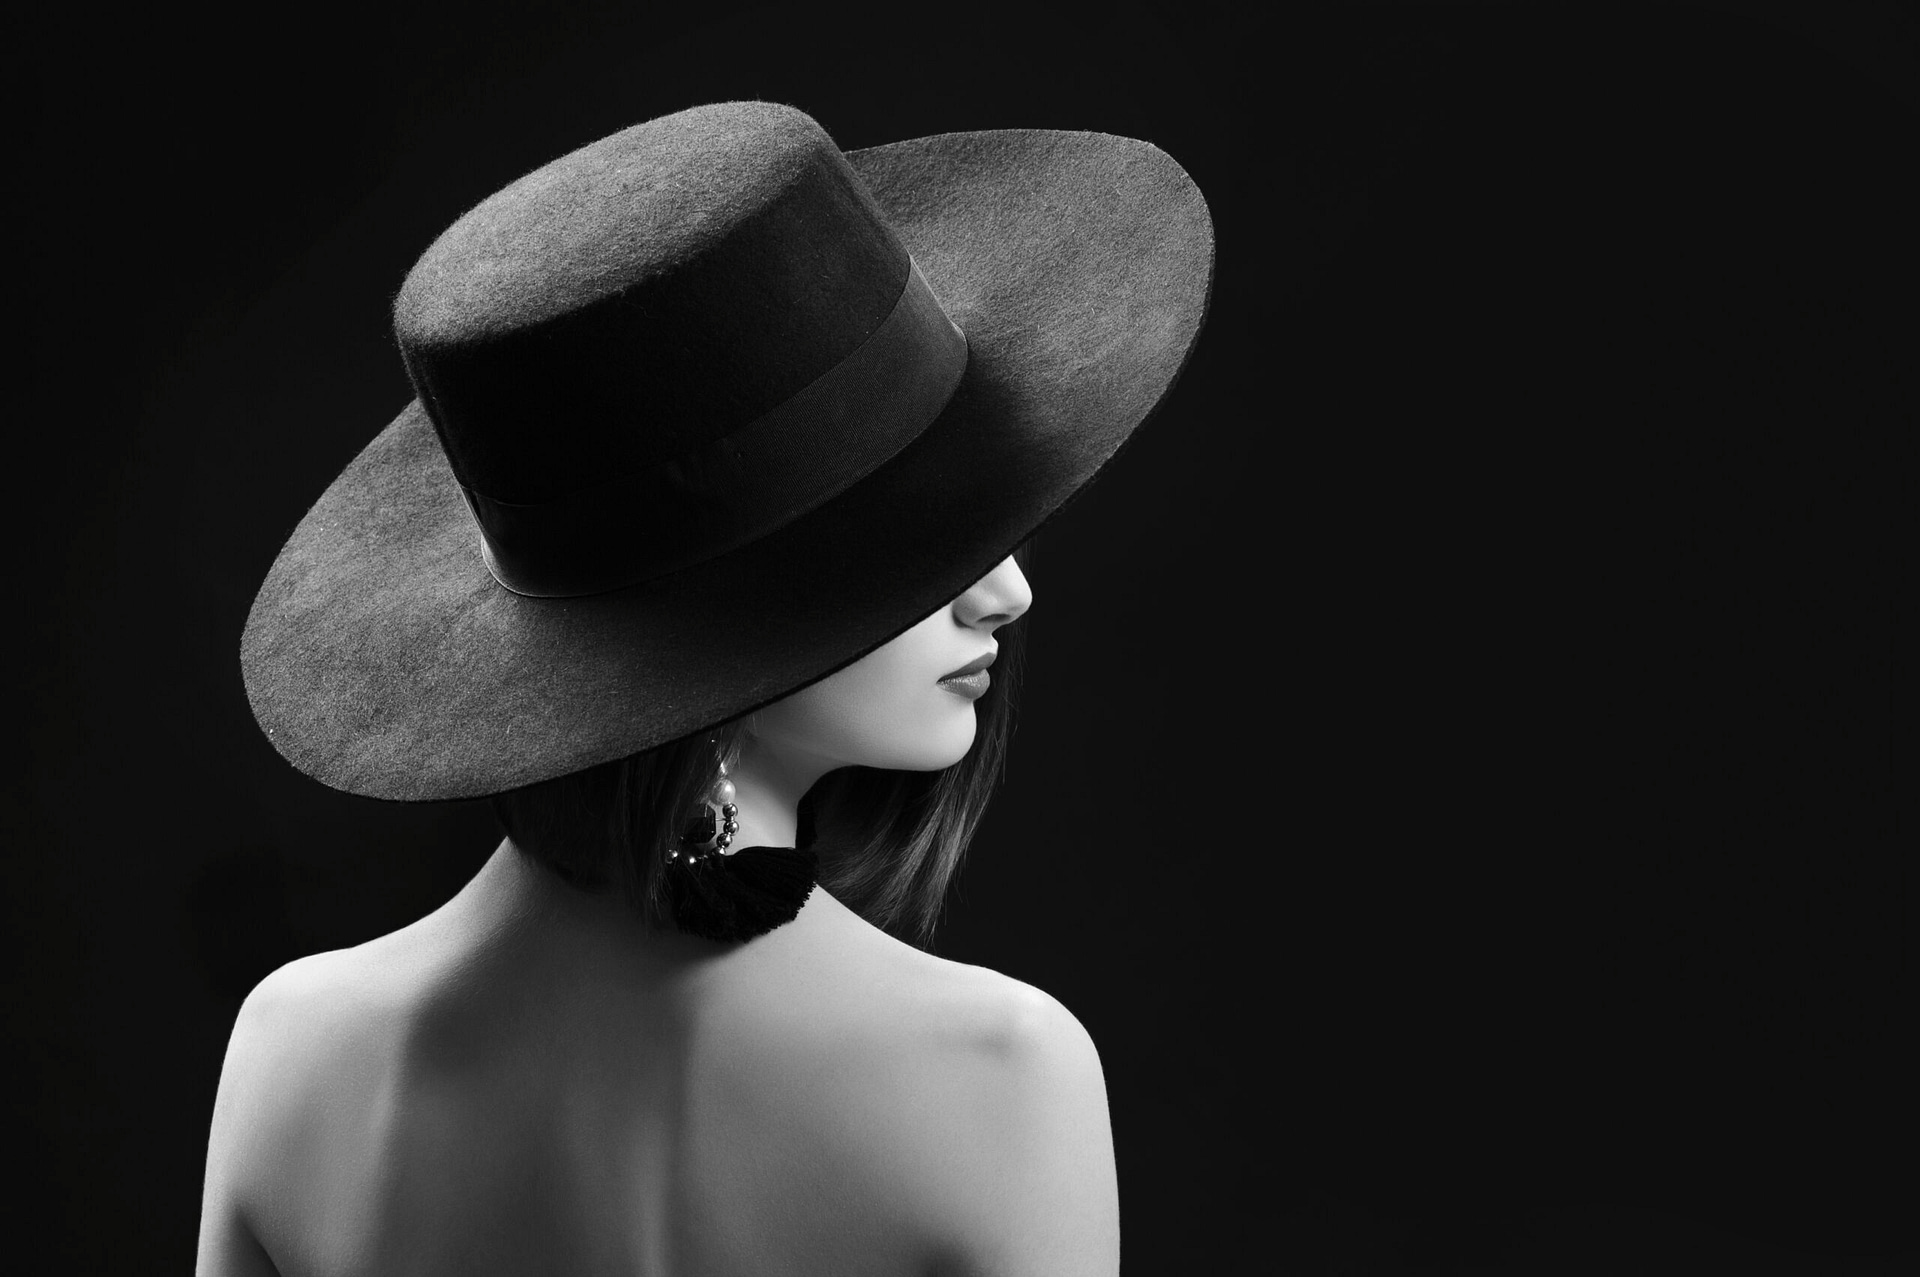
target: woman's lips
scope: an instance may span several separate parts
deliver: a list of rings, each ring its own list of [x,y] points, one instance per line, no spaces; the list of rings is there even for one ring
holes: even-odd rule
[[[968,673],[949,675],[938,681],[941,687],[971,700],[979,697],[987,691],[991,683],[991,677],[985,668]]]
[[[940,679],[939,686],[969,699],[976,699],[987,691],[991,683],[987,670],[997,655],[997,648],[986,653]]]
[[[986,669],[997,657],[997,647],[943,676],[943,679],[962,676]]]

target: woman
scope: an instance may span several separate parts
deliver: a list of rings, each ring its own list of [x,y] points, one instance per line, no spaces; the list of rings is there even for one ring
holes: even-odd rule
[[[1031,591],[1012,551],[1091,479],[1171,387],[1204,317],[1213,248],[1205,204],[1179,167],[1149,144],[1103,135],[1012,130],[935,136],[844,155],[803,113],[768,103],[732,103],[681,112],[613,135],[528,175],[470,211],[427,250],[396,300],[396,332],[418,397],[342,474],[294,532],[257,597],[241,649],[249,696],[267,735],[299,769],[344,791],[409,802],[492,795],[509,837],[448,905],[397,934],[283,967],[251,994],[236,1024],[213,1118],[199,1269],[211,1273],[1113,1273],[1119,1262],[1113,1155],[1099,1060],[1085,1031],[1054,999],[1004,976],[934,958],[881,928],[925,936],[994,781],[1009,728],[1008,669]]]

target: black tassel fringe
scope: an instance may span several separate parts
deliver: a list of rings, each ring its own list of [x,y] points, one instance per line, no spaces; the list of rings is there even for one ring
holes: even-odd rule
[[[793,920],[810,895],[817,879],[818,861],[812,849],[751,846],[729,855],[710,855],[693,864],[666,865],[665,898],[671,916],[679,930],[717,941],[745,942]]]

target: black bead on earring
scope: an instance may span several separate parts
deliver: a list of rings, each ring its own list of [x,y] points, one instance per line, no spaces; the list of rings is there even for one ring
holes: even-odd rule
[[[702,810],[694,816],[680,842],[667,850],[666,859],[669,864],[699,862],[712,855],[731,856],[731,845],[738,831],[737,790],[727,774],[725,760],[717,762],[718,777],[703,802]]]
[[[811,829],[802,827],[797,848],[733,847],[739,827],[736,788],[728,776],[724,758],[715,758],[716,778],[678,843],[666,850],[665,901],[675,924],[682,931],[720,941],[743,942],[793,920],[810,895],[817,878],[817,859],[812,847]]]

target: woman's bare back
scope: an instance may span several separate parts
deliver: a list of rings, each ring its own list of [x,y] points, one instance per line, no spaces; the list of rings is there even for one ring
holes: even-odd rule
[[[638,931],[616,901],[574,893],[504,846],[460,896],[416,925],[362,946],[299,961],[262,982],[236,1024],[214,1124],[201,1248],[202,1273],[280,1272],[285,1277],[388,1273],[764,1274],[1115,1273],[1118,1211],[1104,1089],[1091,1041],[1056,1001],[1003,975],[939,960],[886,937],[819,890],[794,923],[736,949]]]

